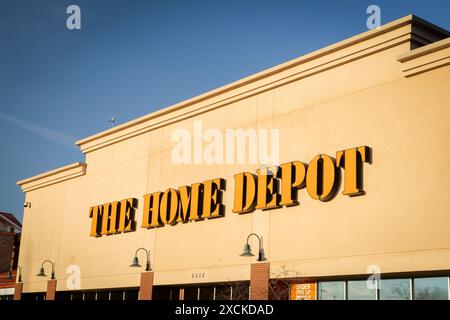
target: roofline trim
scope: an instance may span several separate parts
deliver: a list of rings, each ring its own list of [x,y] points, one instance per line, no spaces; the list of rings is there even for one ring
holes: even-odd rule
[[[450,37],[445,39],[438,41],[428,45],[397,56],[397,61],[401,62],[401,68],[405,77],[411,77],[439,68],[450,65]]]
[[[413,15],[409,15],[401,18],[375,29],[367,31],[326,47],[278,65],[218,88],[205,93],[143,116],[120,125],[77,141],[76,144],[84,151],[83,145],[93,141],[121,131],[147,121],[179,110],[200,102],[213,98],[231,90],[239,88],[275,74],[279,73],[285,70],[345,48],[355,44],[375,37],[410,24],[415,23],[428,27],[439,33],[448,33],[447,31]]]
[[[446,38],[446,39],[441,40],[423,47],[418,48],[400,55],[397,58],[398,61],[403,63],[404,62],[424,56],[450,47],[450,38]]]
[[[86,170],[87,164],[82,162],[76,162],[63,167],[62,167],[49,171],[40,174],[17,182],[17,185],[21,186],[22,190],[26,192],[40,188],[57,183],[80,176],[85,174]]]

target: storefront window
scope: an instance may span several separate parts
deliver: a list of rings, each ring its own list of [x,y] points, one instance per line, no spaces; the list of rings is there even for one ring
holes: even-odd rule
[[[65,291],[57,291],[55,296],[56,300],[68,301],[71,300],[71,292]]]
[[[412,281],[414,281],[414,300],[448,300],[448,277],[430,277],[428,278],[416,278]]]
[[[410,279],[381,279],[380,284],[380,300],[409,300],[411,292],[410,285]]]
[[[214,287],[200,287],[200,300],[213,300],[214,298]]]
[[[153,290],[152,297],[153,300],[178,300],[179,298],[179,288],[174,287],[174,288],[167,286],[153,286]],[[173,289],[173,293],[174,297],[171,296],[172,292]]]
[[[173,287],[172,289],[171,287],[170,294],[170,300],[172,300],[176,301],[180,300],[180,294],[181,288],[177,287]]]
[[[124,300],[124,291],[122,290],[113,290],[115,291],[111,291],[110,298],[110,300]]]
[[[72,300],[83,300],[83,293],[81,292],[73,292],[72,295]]]
[[[45,300],[45,293],[43,292],[39,292],[37,293],[26,293],[22,294],[22,300],[31,301],[36,301]]]
[[[343,281],[327,281],[325,282],[319,282],[318,289],[318,294],[319,300],[344,300],[345,298],[345,282]]]
[[[184,289],[184,300],[198,300],[198,287],[187,287],[185,288]]]
[[[138,300],[139,294],[139,290],[135,289],[136,290],[126,290],[125,293],[125,300]]]
[[[97,300],[109,300],[109,291],[98,291],[97,294]]]
[[[220,285],[216,286],[216,291],[215,300],[230,300],[231,298],[231,286],[227,285]]]
[[[88,291],[90,292],[85,292],[84,295],[84,300],[96,300],[96,293],[93,291]]]
[[[288,300],[290,297],[290,289],[289,284],[288,282],[283,280],[271,279],[269,282],[269,300]]]
[[[242,284],[233,285],[232,288],[232,300],[248,300],[249,298],[249,285],[247,284],[242,283]]]
[[[347,296],[348,300],[376,300],[376,290],[374,287],[373,289],[368,287],[367,282],[366,280],[356,280],[352,281],[348,281],[347,286]]]

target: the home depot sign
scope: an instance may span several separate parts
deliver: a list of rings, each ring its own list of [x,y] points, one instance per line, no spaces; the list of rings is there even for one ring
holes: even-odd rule
[[[308,164],[298,161],[289,162],[276,166],[257,170],[257,173],[244,172],[234,175],[234,201],[233,212],[239,214],[249,213],[257,209],[265,210],[298,205],[298,190],[305,188],[312,199],[323,201],[329,201],[337,194],[341,180],[341,170],[343,170],[344,189],[342,193],[348,196],[356,196],[364,194],[363,185],[363,163],[371,163],[371,150],[367,145],[336,152],[336,159],[326,154],[320,154],[313,158]],[[167,224],[171,225],[214,218],[223,217],[225,213],[225,208],[222,202],[226,186],[226,179],[218,178],[186,186],[182,186],[177,189],[170,188],[163,192],[159,191],[144,196],[143,216],[141,227],[146,228],[162,227]],[[138,202],[134,197],[90,207],[89,216],[92,220],[91,235],[95,237],[133,231],[136,227],[135,214]]]

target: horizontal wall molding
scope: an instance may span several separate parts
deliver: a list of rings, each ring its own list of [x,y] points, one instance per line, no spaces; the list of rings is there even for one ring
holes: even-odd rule
[[[86,163],[78,162],[53,170],[16,182],[22,188],[23,192],[27,192],[48,186],[53,184],[58,183],[84,175],[85,175],[87,166]]]
[[[429,71],[438,68],[450,65],[450,37],[436,42],[401,55],[396,58],[402,65],[402,70],[405,77],[409,77]]]

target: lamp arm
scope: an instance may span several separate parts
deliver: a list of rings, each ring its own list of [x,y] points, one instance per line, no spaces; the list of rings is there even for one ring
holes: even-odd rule
[[[255,233],[251,233],[247,238],[247,245],[251,236],[256,236],[258,238],[259,244],[259,249],[262,249],[262,236],[260,237]]]
[[[55,263],[50,260],[46,260],[42,262],[41,268],[44,268],[44,264],[47,262],[49,262],[52,266],[52,272],[56,271],[55,270]]]
[[[140,247],[142,248],[138,248],[135,253],[135,256],[137,256],[137,255],[140,250],[144,250],[146,254],[147,259],[146,260],[147,264],[149,261],[150,250],[145,250],[147,249]]]
[[[44,268],[44,264],[47,262],[51,264],[52,268],[51,273],[51,279],[55,279],[55,267],[56,263],[51,261],[52,260],[46,260],[42,262],[41,268]]]
[[[150,250],[146,250],[146,249],[141,247],[136,250],[135,257],[137,257],[137,253],[141,250],[144,250],[146,254],[146,271],[150,271],[151,270],[150,263]]]

